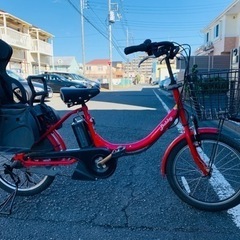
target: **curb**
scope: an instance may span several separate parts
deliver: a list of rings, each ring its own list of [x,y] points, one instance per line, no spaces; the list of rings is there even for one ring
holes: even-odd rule
[[[224,125],[226,125],[224,126],[228,128],[233,131],[234,131],[235,134],[239,134],[239,139],[240,137],[240,123],[235,122],[231,121],[225,121]]]

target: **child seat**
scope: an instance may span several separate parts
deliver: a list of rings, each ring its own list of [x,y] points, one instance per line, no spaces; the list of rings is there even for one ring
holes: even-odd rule
[[[34,142],[39,136],[38,125],[35,118],[32,113],[31,108],[28,103],[25,90],[21,83],[7,74],[6,69],[8,63],[12,55],[13,50],[7,43],[0,39],[0,148],[4,147],[13,148],[30,148]],[[14,102],[14,97],[18,99],[18,103]],[[18,88],[18,93],[13,92]]]

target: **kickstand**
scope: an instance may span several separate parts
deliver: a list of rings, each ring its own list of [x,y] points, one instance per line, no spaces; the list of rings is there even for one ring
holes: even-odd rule
[[[4,202],[0,204],[0,214],[5,215],[11,215],[13,207],[13,205],[16,195],[18,188],[16,185],[16,189],[3,201]],[[7,209],[8,207],[9,205],[9,209]]]
[[[13,192],[0,204],[0,214],[7,215],[11,215],[13,207],[14,201],[16,197],[18,190],[18,186],[20,182],[20,181],[19,177],[12,172],[12,167],[8,165],[5,165],[5,171],[4,169],[5,174],[9,174],[11,178],[14,182],[15,184],[15,188]]]

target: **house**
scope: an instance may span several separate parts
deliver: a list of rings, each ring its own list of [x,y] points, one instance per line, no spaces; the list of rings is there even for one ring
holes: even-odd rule
[[[53,35],[31,24],[8,13],[0,9],[0,39],[8,43],[13,49],[13,54],[10,63],[8,64],[8,68],[20,72],[24,75],[35,74],[49,69],[50,65],[52,65],[53,57],[53,45],[52,43]]]
[[[112,63],[114,78],[123,78],[123,63],[120,61],[113,61]]]
[[[61,56],[63,57],[54,57],[54,64],[55,65],[51,66],[51,70],[54,71],[65,72],[69,72],[78,74],[82,74],[82,70],[77,61],[75,57],[73,56],[65,56],[67,57]]]
[[[91,79],[99,79],[106,82],[110,77],[110,60],[108,59],[95,59],[85,64],[85,76]],[[123,77],[123,63],[119,61],[115,61],[117,62],[112,62],[112,78],[114,79],[118,78],[118,79]]]
[[[228,7],[208,25],[202,31],[205,37],[204,40],[204,44],[197,50],[195,54],[200,56],[213,55],[230,55],[235,48],[239,48],[240,42],[239,38],[240,36],[240,0],[236,0]]]
[[[91,79],[108,79],[110,74],[110,69],[109,64],[110,60],[108,59],[95,59],[91,61],[86,63],[85,66],[84,73],[85,71],[85,76]]]

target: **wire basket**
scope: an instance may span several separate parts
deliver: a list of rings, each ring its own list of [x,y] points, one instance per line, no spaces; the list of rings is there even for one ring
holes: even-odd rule
[[[187,98],[190,102],[190,105],[195,112],[199,120],[216,120],[222,118],[228,119],[237,117],[240,110],[240,70],[228,70],[228,71],[201,73],[194,73],[187,76],[187,85],[186,92]]]

